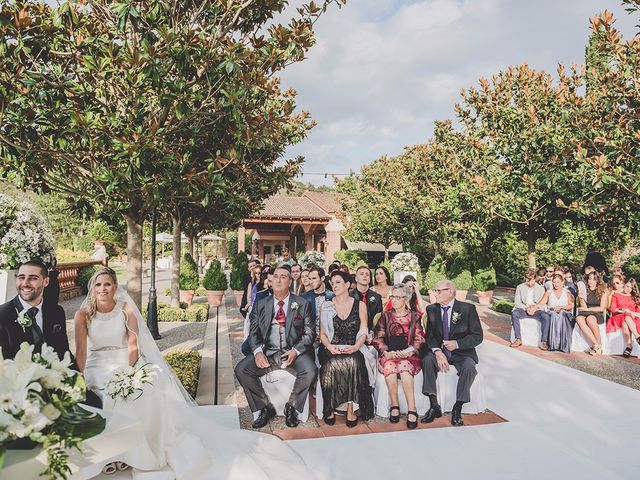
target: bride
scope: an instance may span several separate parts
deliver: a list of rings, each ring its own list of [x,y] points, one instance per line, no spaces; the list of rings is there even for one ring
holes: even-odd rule
[[[313,477],[300,457],[275,436],[231,429],[217,424],[206,413],[207,409],[200,409],[184,388],[162,356],[133,301],[118,284],[115,272],[107,266],[96,271],[90,280],[88,295],[75,316],[76,359],[87,386],[101,396],[106,417],[124,416],[138,420],[145,441],[135,449],[127,452],[118,459],[118,466],[131,465],[133,478],[191,480],[218,478],[239,479],[305,479]],[[153,364],[159,371],[151,383],[143,385],[142,394],[133,400],[114,399],[103,393],[110,376],[117,368]],[[110,464],[104,468],[104,473],[112,473],[116,469]]]

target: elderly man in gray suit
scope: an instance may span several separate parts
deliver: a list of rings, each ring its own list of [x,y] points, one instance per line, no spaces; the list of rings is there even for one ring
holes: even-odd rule
[[[525,271],[524,282],[518,285],[516,289],[514,307],[511,314],[511,319],[513,327],[515,339],[509,346],[516,348],[522,346],[520,320],[524,318],[533,318],[541,323],[541,340],[539,346],[540,350],[548,350],[549,321],[549,317],[543,310],[537,309],[536,305],[542,298],[545,293],[545,288],[536,282],[536,270],[531,268]]]
[[[235,374],[243,388],[252,412],[260,412],[253,424],[253,428],[262,428],[275,416],[276,412],[260,381],[260,377],[277,368],[287,369],[296,378],[289,400],[285,407],[286,426],[293,427],[298,425],[297,413],[302,411],[308,396],[309,389],[318,374],[314,358],[314,352],[311,346],[316,336],[313,307],[304,299],[289,292],[291,277],[291,269],[285,263],[275,269],[273,276],[273,295],[257,301],[253,307],[250,316],[250,331],[248,339],[253,355],[248,355],[236,365]]]

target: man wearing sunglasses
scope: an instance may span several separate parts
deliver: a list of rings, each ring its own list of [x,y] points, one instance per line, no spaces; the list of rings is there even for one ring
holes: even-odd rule
[[[483,330],[475,306],[469,303],[457,301],[455,297],[456,291],[455,285],[449,280],[444,280],[437,283],[435,288],[436,302],[427,307],[428,322],[429,326],[426,339],[426,353],[422,359],[423,377],[423,394],[430,398],[430,408],[421,420],[422,423],[431,423],[434,419],[442,416],[442,411],[437,402],[437,389],[436,382],[438,372],[448,373],[451,364],[456,368],[458,375],[456,401],[453,407],[451,421],[454,426],[464,426],[461,413],[463,404],[470,401],[470,389],[477,374],[476,367],[478,357],[475,349],[483,340]]]

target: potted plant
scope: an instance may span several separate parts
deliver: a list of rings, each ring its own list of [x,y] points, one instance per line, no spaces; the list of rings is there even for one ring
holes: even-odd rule
[[[468,254],[459,254],[453,261],[448,272],[449,277],[456,287],[456,299],[460,301],[465,301],[467,296],[468,290],[472,288],[473,284],[473,277],[470,270],[472,263]]]
[[[230,276],[230,285],[235,297],[237,306],[240,307],[244,292],[245,280],[248,274],[248,259],[245,253],[241,251],[235,255],[232,261],[232,266]]]
[[[207,292],[207,299],[210,306],[217,307],[222,304],[224,293],[228,286],[227,278],[218,259],[214,259],[206,273],[203,280],[203,285]]]
[[[184,302],[191,306],[194,294],[199,285],[199,277],[196,264],[191,255],[187,253],[183,258],[180,267],[179,281],[180,297],[180,302]]]
[[[407,252],[403,252],[395,256],[391,261],[391,265],[393,269],[393,280],[394,284],[402,283],[403,278],[407,275],[411,275],[418,279],[419,275],[418,274],[420,270],[418,259],[416,255]]]
[[[488,267],[486,268],[482,268],[477,270],[473,278],[473,286],[476,290],[479,305],[491,305],[493,291],[496,286],[496,275],[494,267]]]
[[[425,275],[425,287],[429,295],[430,303],[436,303],[435,293],[434,290],[436,285],[439,281],[447,279],[445,260],[437,254],[432,261]]]

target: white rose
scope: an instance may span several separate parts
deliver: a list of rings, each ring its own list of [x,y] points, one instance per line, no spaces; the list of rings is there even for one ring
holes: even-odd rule
[[[52,404],[47,404],[42,410],[42,412],[45,416],[51,420],[53,420],[57,419],[60,415],[61,414],[59,410]]]

